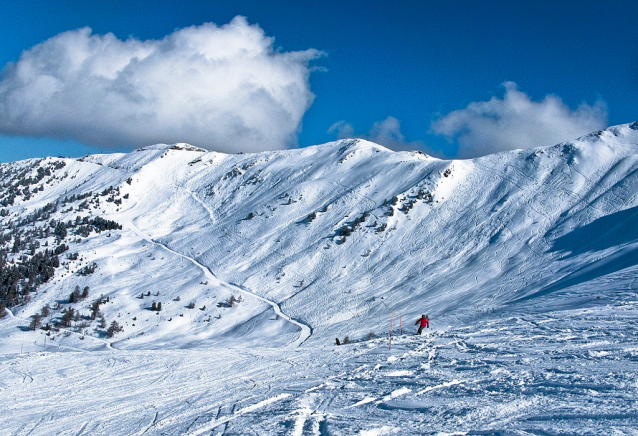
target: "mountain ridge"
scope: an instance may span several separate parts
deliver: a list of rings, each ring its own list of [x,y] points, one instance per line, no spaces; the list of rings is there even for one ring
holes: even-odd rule
[[[524,304],[542,310],[541,297],[560,293],[570,286],[585,287],[635,266],[633,240],[612,229],[634,221],[638,136],[638,122],[613,127],[553,146],[507,152],[466,160],[440,160],[418,152],[395,152],[361,139],[344,140],[302,149],[233,155],[206,151],[186,144],[154,145],[123,154],[93,155],[75,159],[46,158],[2,164],[3,234],[22,228],[15,223],[49,204],[59,204],[51,219],[64,224],[89,215],[118,223],[124,228],[80,238],[72,225],[64,238],[34,237],[43,245],[68,245],[68,253],[85,259],[84,263],[62,258],[55,277],[27,295],[29,302],[15,307],[27,320],[49,303],[60,309],[45,320],[59,324],[64,310],[73,307],[86,317],[90,299],[82,303],[62,303],[75,286],[88,287],[116,301],[101,309],[108,321],[120,319],[125,330],[112,336],[115,347],[177,347],[241,341],[269,346],[295,343],[301,331],[272,312],[271,302],[279,306],[283,314],[313,329],[309,344],[347,334],[355,339],[387,331],[391,312],[411,320],[425,311],[442,324],[466,322],[484,313]],[[74,327],[80,334],[104,338],[106,333],[94,320],[85,320]],[[147,297],[137,298],[148,291],[165,307],[157,314],[148,309]],[[205,287],[206,274],[197,264],[204,266],[220,281]],[[97,273],[78,277],[77,272],[95,262]],[[245,300],[233,307],[224,307],[225,302],[241,294]],[[29,251],[27,247],[7,256],[15,262]],[[10,331],[6,334],[19,339],[34,333]],[[46,223],[41,220],[28,225],[45,232]],[[7,252],[15,243],[15,236],[2,241]],[[610,232],[615,244],[597,243]],[[592,302],[593,294],[584,291],[583,299]],[[586,229],[595,229],[603,235],[593,235]],[[183,271],[173,269],[178,260]],[[184,307],[193,300],[197,308]],[[85,346],[76,339],[73,346]]]

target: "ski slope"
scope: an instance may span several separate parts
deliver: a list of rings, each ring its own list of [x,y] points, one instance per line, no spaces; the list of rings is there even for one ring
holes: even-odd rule
[[[614,127],[556,146],[495,154],[472,160],[444,161],[416,152],[394,152],[364,140],[347,140],[296,150],[234,155],[210,152],[184,144],[150,146],[125,154],[94,155],[78,159],[51,158],[2,164],[2,198],[17,191],[13,204],[2,207],[3,231],[37,235],[40,249],[67,244],[54,275],[0,321],[0,400],[11,406],[0,414],[0,428],[11,434],[469,434],[603,434],[636,434],[636,322],[638,122]],[[433,327],[425,337],[398,335],[388,350],[391,317],[395,336],[401,322],[407,333],[421,313],[429,314]],[[52,312],[41,321],[55,325],[70,308],[79,314],[66,328],[30,331],[29,323],[46,305]],[[118,223],[121,228],[81,236],[75,223],[84,217],[98,217]],[[109,337],[99,318],[90,319],[91,305],[97,298],[107,326],[115,320],[124,330]],[[51,220],[71,223],[63,239],[44,232]],[[29,255],[28,246],[13,252],[15,236],[3,242],[11,262]],[[21,221],[57,201],[57,207],[50,217],[18,225]],[[68,297],[76,286],[90,288],[89,298],[71,304]],[[37,180],[38,168],[53,168],[50,175]],[[347,335],[352,343],[336,348],[334,341]],[[93,274],[78,273],[95,264]]]
[[[3,356],[0,362],[4,410],[0,417],[2,434],[128,434],[132,435],[272,434],[313,435],[393,434],[410,435],[435,434],[503,434],[526,435],[549,434],[637,434],[638,415],[636,411],[638,356],[636,343],[636,303],[603,305],[586,309],[554,311],[540,315],[516,314],[486,318],[481,323],[430,332],[422,337],[404,335],[395,338],[390,351],[386,337],[344,346],[301,347],[297,349],[226,347],[216,349],[140,350],[65,353],[54,350]]]

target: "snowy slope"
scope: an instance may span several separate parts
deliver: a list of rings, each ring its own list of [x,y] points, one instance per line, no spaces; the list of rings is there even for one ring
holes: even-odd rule
[[[399,415],[420,422],[433,413],[429,401],[448,404],[431,432],[523,428],[521,420],[564,422],[568,430],[605,428],[611,421],[623,432],[636,423],[636,415],[620,411],[635,403],[637,385],[626,375],[610,381],[602,372],[589,373],[581,364],[595,358],[603,371],[636,370],[635,283],[638,260],[637,212],[638,123],[610,128],[557,146],[495,154],[474,160],[444,161],[415,152],[393,152],[365,140],[346,140],[298,150],[232,155],[209,152],[184,144],[151,146],[125,154],[97,155],[76,159],[31,160],[2,165],[3,198],[22,172],[34,176],[41,167],[57,168],[3,208],[3,230],[7,235],[21,219],[58,201],[52,216],[17,227],[36,232],[56,221],[99,216],[123,227],[79,237],[72,225],[64,239],[51,234],[38,239],[41,247],[68,244],[54,277],[29,295],[29,302],[15,306],[0,323],[2,370],[8,381],[0,395],[13,395],[21,385],[10,367],[24,365],[39,370],[51,389],[60,389],[66,377],[49,375],[45,361],[55,359],[53,367],[65,372],[65,358],[40,353],[24,358],[11,353],[39,351],[109,350],[105,353],[77,355],[68,370],[77,374],[79,387],[89,389],[82,368],[124,359],[127,365],[100,377],[100,384],[118,393],[119,402],[126,403],[125,373],[139,373],[141,384],[167,370],[159,391],[167,394],[175,383],[185,392],[155,406],[167,410],[200,401],[203,407],[161,426],[134,406],[127,409],[126,434],[161,432],[203,434],[231,421],[239,422],[234,431],[247,434],[270,422],[264,433],[353,434],[366,429],[411,434],[394,421]],[[407,330],[422,312],[430,315],[434,331],[427,341],[399,338],[400,352],[412,356],[391,375],[366,370],[357,376],[361,362],[373,368],[395,356],[386,348],[392,314]],[[519,395],[518,382],[538,386],[535,394],[519,406],[491,402],[494,411],[452,424],[459,411],[479,406],[463,391],[455,398],[454,387],[470,380],[483,388]],[[555,389],[555,384],[581,382],[609,400],[609,391],[623,393],[600,417],[569,419],[581,412],[560,411],[572,391]],[[289,405],[260,419],[238,402],[248,380],[265,383],[276,374],[278,387],[256,392],[249,397],[266,408],[279,402]],[[29,321],[47,304],[52,310],[42,323],[59,323],[65,311],[74,308],[81,315],[59,331],[28,330]],[[331,408],[335,395],[305,392],[316,386],[333,371],[352,390]],[[236,372],[241,382],[209,383],[196,401],[188,390],[208,364],[226,381]],[[543,355],[554,356],[572,330],[577,351],[561,350],[551,368],[571,374],[564,380],[547,382]],[[108,338],[99,318],[90,319],[90,305],[99,298],[106,325],[116,321],[124,330]],[[82,432],[111,435],[113,429],[87,411]],[[610,319],[609,331],[600,338],[583,321],[595,311],[597,319]],[[28,433],[31,408],[25,407],[11,433]],[[69,304],[74,286],[90,287],[89,298]],[[63,420],[50,427],[37,423],[34,434],[54,434]],[[469,378],[453,377],[460,361],[469,362]],[[358,344],[334,349],[334,338],[347,336]],[[556,405],[556,411],[541,416],[533,408],[544,403]],[[451,403],[429,396],[449,387]],[[434,358],[437,338],[444,342],[445,357]],[[368,416],[361,426],[347,427],[346,420]],[[36,414],[42,420],[46,413],[67,416],[63,407]],[[594,407],[581,398],[573,406],[580,411]],[[549,323],[547,332],[534,334],[539,320]],[[293,389],[299,377],[310,377],[314,382]],[[81,276],[77,272],[95,263],[95,273]],[[439,375],[422,378],[437,361]],[[76,404],[86,404],[95,392],[89,390]],[[179,368],[183,358],[193,362],[193,369]],[[152,389],[139,396],[154,403]],[[17,262],[28,249],[8,255]],[[590,336],[599,342],[590,350],[586,344]],[[16,238],[7,238],[4,247],[10,250]],[[68,417],[70,427],[79,427],[77,418]],[[385,410],[379,418],[368,418],[374,411]],[[222,354],[214,358],[207,350],[212,347]],[[529,377],[519,377],[529,363]],[[33,392],[35,402],[47,395]],[[554,393],[563,405],[551,403]],[[162,310],[149,310],[159,301]],[[288,364],[295,371],[282,374]],[[501,379],[502,370],[514,374]]]
[[[231,313],[232,322],[209,322],[196,338],[215,336],[220,332],[246,335],[248,330],[272,331],[274,338],[300,329],[284,323],[272,323],[272,306],[252,294],[281,305],[283,311],[314,330],[310,342],[345,334],[359,338],[371,331],[385,331],[391,311],[411,319],[426,311],[434,318],[473,316],[477,309],[490,310],[565,289],[634,265],[634,235],[622,227],[633,229],[637,132],[629,126],[621,126],[550,148],[503,153],[466,161],[442,161],[416,153],[395,153],[363,140],[350,140],[297,150],[258,154],[234,155],[211,153],[185,145],[148,147],[123,155],[90,156],[80,161],[66,159],[65,177],[27,201],[6,209],[18,217],[63,197],[119,186],[122,205],[103,202],[89,212],[124,225],[112,239],[90,238],[71,249],[99,265],[99,275],[80,279],[71,272],[46,285],[23,314],[28,316],[46,302],[66,297],[78,281],[105,295],[121,294],[113,309],[129,324],[151,302],[134,298],[149,289],[165,300],[159,327],[154,334],[142,322],[118,336],[125,346],[134,346],[143,331],[146,336],[140,343],[152,343],[164,335],[161,346],[171,346],[171,334],[184,334],[182,322],[167,326],[164,320],[181,315],[184,304],[193,300],[207,308],[186,323],[227,313],[214,307],[233,293],[244,296],[242,310]],[[368,217],[344,238],[338,233],[364,215]],[[65,221],[87,213],[76,209],[57,214]],[[220,283],[202,285],[212,272]],[[171,304],[178,295],[183,304]]]
[[[636,345],[637,306],[631,305],[554,312],[548,315],[499,317],[475,326],[439,330],[424,337],[404,336],[396,339],[390,352],[384,338],[347,346],[301,347],[283,352],[278,348],[226,348],[216,349],[107,351],[100,353],[67,353],[43,352],[0,357],[1,396],[5,406],[0,414],[0,434],[181,435],[484,435],[638,435],[637,393],[638,349]]]

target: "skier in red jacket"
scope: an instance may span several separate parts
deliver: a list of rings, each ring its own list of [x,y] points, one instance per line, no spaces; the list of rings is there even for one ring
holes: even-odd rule
[[[415,325],[420,324],[418,330],[417,335],[421,335],[423,329],[425,328],[429,328],[429,320],[427,316],[426,315],[422,315],[415,323]]]

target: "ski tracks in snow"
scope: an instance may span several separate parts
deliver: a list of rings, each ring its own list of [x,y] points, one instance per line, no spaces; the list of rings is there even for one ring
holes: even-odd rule
[[[299,346],[307,340],[312,334],[311,327],[289,316],[283,312],[279,304],[238,285],[224,282],[214,275],[208,267],[202,264],[192,257],[178,252],[174,250],[166,245],[143,234],[131,220],[127,222],[130,229],[140,238],[148,242],[156,245],[171,253],[192,263],[202,270],[207,278],[213,282],[217,282],[244,294],[248,295],[261,301],[271,306],[274,311],[277,315],[300,329],[300,333],[297,339],[289,344],[288,347],[295,348]]]
[[[106,348],[110,350],[117,351],[117,348],[113,347],[112,343],[97,337],[89,335],[84,335],[75,331],[61,327],[58,327],[60,331],[73,335],[86,337],[104,344]],[[5,308],[6,313],[12,318],[29,323],[30,323],[30,320],[17,316],[8,308]],[[65,348],[73,349],[73,347],[65,346]]]
[[[117,353],[79,353],[72,359],[57,353],[21,356],[19,361],[0,361],[8,413],[0,414],[0,426],[10,434],[116,434],[147,435],[171,434],[200,435],[241,434],[287,435],[370,434],[391,424],[386,433],[413,435],[442,433],[453,434],[544,434],[557,428],[568,434],[635,434],[638,415],[634,410],[637,389],[636,304],[559,311],[549,315],[514,314],[483,319],[482,323],[432,331],[423,336],[405,335],[395,338],[390,352],[385,337],[338,347],[303,347],[285,352],[278,349],[121,350]],[[25,388],[23,379],[27,366],[34,381]],[[19,363],[23,363],[19,373],[10,370]],[[119,364],[122,355],[127,358],[126,366]],[[27,398],[21,402],[11,401],[15,398]],[[110,396],[100,395],[107,388]]]

